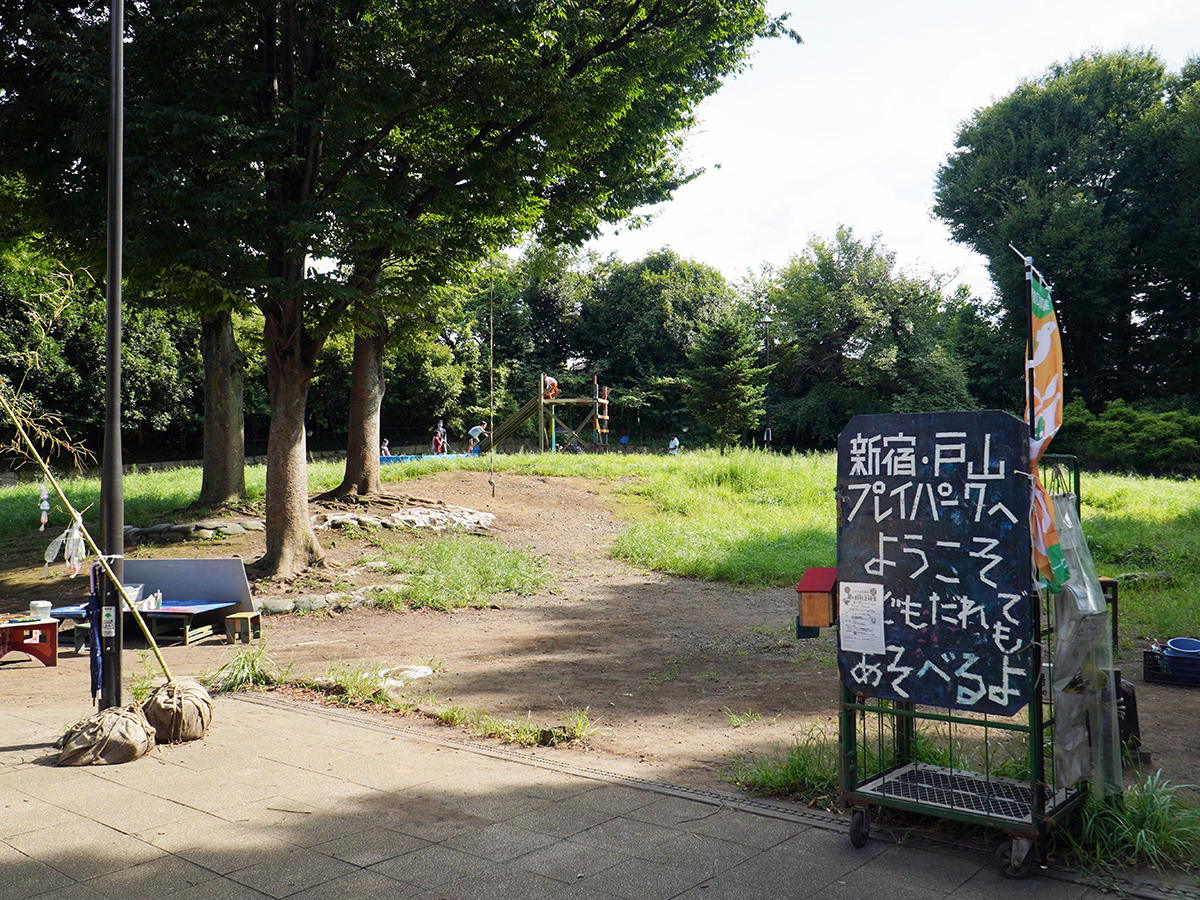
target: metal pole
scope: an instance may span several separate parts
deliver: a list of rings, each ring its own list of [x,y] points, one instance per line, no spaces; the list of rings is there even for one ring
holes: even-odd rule
[[[100,585],[102,618],[100,639],[102,670],[100,709],[122,705],[121,688],[121,656],[123,648],[123,611],[120,585],[123,580],[123,459],[121,439],[121,304],[123,224],[123,54],[124,16],[123,1],[110,4],[110,80],[106,308],[106,420],[101,482],[100,515],[103,552],[108,558],[112,579],[105,575]]]
[[[770,452],[773,437],[771,427],[769,394],[770,376],[770,358],[769,354],[770,344],[770,326],[773,320],[765,314],[759,323],[764,326],[765,365],[766,371],[765,378],[764,401],[765,428],[763,437],[765,451]]]

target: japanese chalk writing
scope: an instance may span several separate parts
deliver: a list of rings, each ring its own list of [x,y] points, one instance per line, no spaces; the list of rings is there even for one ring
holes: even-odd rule
[[[1008,715],[1025,706],[1031,687],[1028,439],[1022,422],[1002,412],[989,411],[856,417],[840,437],[838,467],[839,510],[838,581],[877,585],[884,600],[884,631],[881,654],[838,649],[842,680],[855,691],[879,697]]]

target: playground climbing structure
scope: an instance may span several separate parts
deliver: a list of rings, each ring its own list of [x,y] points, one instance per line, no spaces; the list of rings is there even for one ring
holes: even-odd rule
[[[609,427],[609,389],[598,385],[598,379],[594,376],[592,397],[572,398],[559,395],[552,387],[552,383],[545,374],[540,374],[538,395],[525,404],[513,415],[495,427],[492,435],[483,438],[479,446],[479,453],[486,453],[514,434],[520,425],[538,414],[539,451],[557,452],[561,447],[578,446],[582,451],[603,452],[608,449]],[[572,427],[566,416],[580,408],[584,409],[584,417],[577,427]]]

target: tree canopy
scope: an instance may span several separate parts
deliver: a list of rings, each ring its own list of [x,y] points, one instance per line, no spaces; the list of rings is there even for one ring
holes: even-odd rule
[[[755,287],[755,302],[774,318],[773,334],[780,344],[773,355],[772,418],[778,441],[801,447],[822,448],[833,446],[842,427],[854,414],[904,412],[975,408],[968,389],[966,371],[954,347],[950,326],[954,310],[965,301],[965,295],[945,296],[936,277],[922,278],[896,270],[895,256],[875,238],[868,242],[854,236],[853,230],[842,225],[832,240],[814,237],[806,249],[779,271],[768,271]]]
[[[1009,337],[1023,342],[1026,317],[1022,265],[1010,246],[1029,256],[1052,283],[1063,339],[1067,384],[1090,404],[1114,398],[1200,396],[1200,338],[1192,311],[1200,282],[1200,180],[1196,164],[1200,159],[1200,67],[1193,63],[1172,76],[1152,52],[1125,50],[1113,53],[1094,53],[1052,66],[1042,78],[1019,85],[1011,94],[976,112],[961,126],[954,151],[938,171],[935,212],[949,224],[953,235],[985,256],[1001,297]]]
[[[686,395],[688,408],[697,420],[717,435],[722,456],[728,444],[736,444],[744,433],[755,425],[763,414],[766,368],[753,365],[760,350],[749,327],[731,311],[725,310],[709,325],[702,326],[688,357],[690,365],[688,373],[690,392]]]
[[[263,315],[271,416],[267,486],[267,550],[262,571],[288,572],[322,556],[306,517],[304,407],[320,351],[357,301],[373,292],[386,265],[402,262],[414,283],[435,284],[453,267],[476,260],[531,229],[547,242],[577,240],[662,199],[693,175],[680,161],[681,135],[692,123],[697,104],[742,66],[755,38],[791,32],[765,12],[765,0],[662,0],[616,5],[558,1],[479,4],[369,0],[277,2],[273,0],[157,0],[132,7],[127,19],[127,172],[131,278],[208,285],[213,295],[249,297]],[[97,243],[103,162],[106,56],[105,5],[24,2],[2,15],[6,91],[0,99],[0,159],[33,186],[24,208],[74,253]],[[316,273],[308,264],[314,256],[340,260],[333,273]]]

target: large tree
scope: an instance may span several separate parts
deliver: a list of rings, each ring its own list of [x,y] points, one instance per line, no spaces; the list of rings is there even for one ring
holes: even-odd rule
[[[1090,403],[1118,397],[1139,398],[1185,393],[1197,396],[1200,341],[1193,324],[1197,286],[1197,212],[1200,195],[1195,163],[1200,156],[1200,137],[1195,128],[1197,66],[1189,66],[1181,76],[1170,76],[1153,52],[1126,50],[1114,53],[1094,53],[1052,66],[1043,77],[1020,85],[1006,97],[975,112],[959,131],[954,151],[938,172],[935,210],[950,226],[954,237],[984,254],[1003,303],[1009,341],[1023,341],[1026,318],[1023,266],[1009,245],[1030,256],[1052,283],[1063,337],[1067,383]]]
[[[701,327],[697,340],[688,354],[690,390],[686,400],[689,409],[698,421],[716,434],[722,456],[728,444],[737,442],[748,429],[754,426],[763,414],[766,368],[754,366],[760,350],[752,332],[732,311],[724,311],[712,324]]]
[[[946,296],[937,277],[923,278],[897,270],[895,256],[876,238],[865,242],[843,225],[832,240],[814,237],[805,250],[777,272],[768,272],[756,287],[756,303],[774,318],[773,334],[778,338],[772,381],[772,417],[778,439],[803,448],[827,448],[834,445],[838,434],[851,416],[863,413],[912,412],[974,408],[963,365],[955,351],[949,326],[955,310],[965,299],[963,295]]]
[[[601,383],[619,390],[621,406],[637,415],[636,424],[660,435],[677,426],[678,417],[685,411],[683,373],[689,353],[702,326],[713,321],[734,302],[734,291],[717,269],[682,257],[669,249],[662,249],[632,263],[613,262],[593,268],[594,287],[581,302],[576,343],[579,353],[591,371],[599,375]],[[632,430],[627,417],[617,417],[611,425],[618,430]]]
[[[458,262],[478,259],[532,227],[547,241],[577,240],[645,205],[663,200],[690,176],[679,161],[680,142],[699,102],[742,65],[754,38],[784,32],[781,21],[766,16],[763,0],[667,0],[605,4],[574,2],[473,3],[384,0],[212,0],[154,0],[129,10],[130,140],[144,142],[126,152],[146,222],[171,230],[180,256],[220,280],[223,293],[249,297],[262,313],[271,412],[266,496],[267,548],[259,569],[284,574],[323,557],[307,515],[304,414],[307,391],[324,343],[358,302],[360,327],[370,318],[382,271],[394,261],[419,274],[428,259],[435,274]],[[13,168],[39,172],[39,208],[79,200],[98,191],[105,42],[103,4],[53,5],[47,0],[39,16],[12,16],[20,35],[4,47],[26,87],[14,112],[47,111],[45,120],[23,119],[25,140],[4,144],[21,152]],[[210,266],[203,260],[215,232],[231,264]],[[314,273],[309,264],[315,256],[340,260],[332,274]],[[50,72],[55,72],[55,91],[38,89]]]

